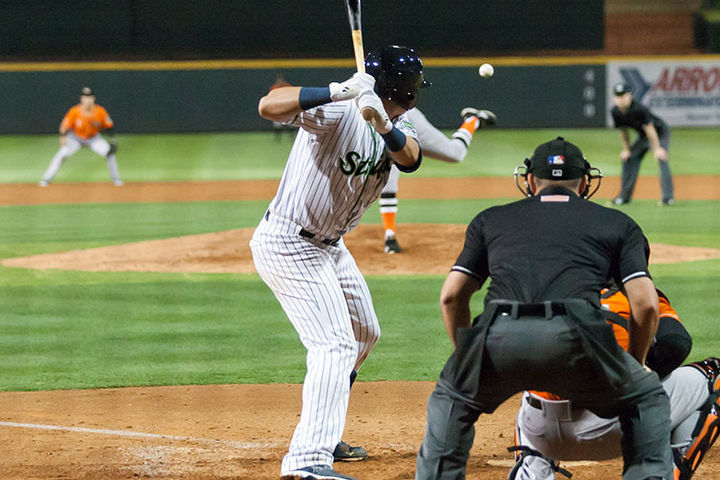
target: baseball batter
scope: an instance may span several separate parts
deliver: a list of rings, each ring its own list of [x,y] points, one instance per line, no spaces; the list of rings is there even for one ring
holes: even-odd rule
[[[359,223],[362,214],[378,197],[388,178],[391,164],[408,173],[417,169],[421,161],[421,153],[415,132],[404,113],[416,105],[419,89],[428,84],[424,81],[421,59],[408,47],[388,46],[371,52],[366,59],[366,74],[356,74],[349,80],[322,88],[292,86],[273,90],[260,100],[259,113],[265,119],[295,124],[299,129],[276,195],[253,235],[250,245],[257,271],[276,296],[307,350],[307,371],[303,387],[301,416],[281,467],[281,478],[349,479],[333,470],[334,453],[344,430],[351,380],[379,338],[380,330],[368,287],[342,237]],[[375,115],[372,125],[365,122],[361,114],[362,108],[371,108]]]
[[[52,181],[66,158],[70,157],[83,147],[88,147],[94,152],[106,159],[107,166],[112,182],[116,186],[121,186],[125,183],[120,179],[115,153],[117,149],[116,145],[109,143],[100,133],[101,129],[110,132],[114,124],[105,108],[95,103],[95,97],[90,87],[84,87],[81,92],[80,103],[69,110],[61,122],[59,130],[60,136],[60,148],[52,159],[39,184],[42,187],[47,187]]]
[[[707,451],[717,438],[720,427],[718,398],[720,394],[720,361],[714,357],[677,368],[684,360],[691,348],[690,336],[681,325],[677,314],[664,294],[658,290],[660,318],[660,326],[646,364],[660,370],[663,386],[670,400],[671,440],[674,456],[675,480],[689,480]],[[556,471],[566,474],[559,466],[558,460],[604,460],[619,457],[621,453],[620,443],[621,435],[619,418],[602,418],[586,410],[573,408],[572,403],[545,392],[525,392],[517,418],[516,444],[520,446],[516,464],[509,475],[508,480],[554,480]],[[601,299],[602,305],[618,316],[609,317],[618,343],[627,350],[629,343],[626,324],[630,317],[629,303],[624,294],[616,289],[603,291]]]
[[[462,124],[449,138],[432,125],[418,108],[413,108],[407,112],[407,116],[413,125],[417,133],[424,157],[431,158],[451,163],[461,163],[466,156],[475,131],[487,125],[495,125],[496,117],[494,113],[488,110],[479,110],[468,107],[461,110]],[[396,239],[396,220],[398,208],[397,194],[398,190],[399,170],[393,166],[388,181],[381,193],[379,201],[380,211],[385,232],[385,252],[391,254],[403,252]]]

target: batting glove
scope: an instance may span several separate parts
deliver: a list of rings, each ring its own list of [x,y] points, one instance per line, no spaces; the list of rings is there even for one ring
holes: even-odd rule
[[[385,110],[381,100],[372,90],[365,90],[355,98],[355,102],[360,110],[370,109],[373,111],[373,115],[372,119],[368,121],[378,133],[383,134],[388,133],[393,127],[388,115]]]
[[[355,98],[362,92],[366,90],[374,90],[375,78],[368,74],[359,72],[354,74],[351,78],[341,83],[333,82],[329,84],[331,101],[335,102]]]
[[[496,115],[492,112],[488,110],[480,110],[470,107],[465,107],[461,112],[461,117],[464,119],[471,116],[474,116],[478,118],[480,122],[479,127],[481,128],[485,126],[496,125]]]

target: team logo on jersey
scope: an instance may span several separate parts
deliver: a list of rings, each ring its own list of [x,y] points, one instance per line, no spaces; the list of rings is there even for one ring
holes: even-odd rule
[[[548,157],[548,164],[555,165],[564,165],[564,156],[562,155],[551,155],[549,156]]]
[[[362,175],[369,176],[373,175],[379,178],[383,173],[390,170],[391,166],[389,158],[385,155],[376,161],[374,157],[363,159],[359,152],[350,151],[344,156],[338,157],[338,165],[342,173],[348,176],[358,176]]]

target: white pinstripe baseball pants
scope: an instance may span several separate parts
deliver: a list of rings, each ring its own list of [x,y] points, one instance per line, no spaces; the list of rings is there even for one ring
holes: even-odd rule
[[[288,453],[283,459],[281,474],[311,465],[333,464],[333,450],[340,440],[344,429],[349,398],[351,370],[359,368],[379,338],[380,330],[368,287],[353,258],[341,239],[335,247],[299,236],[301,226],[272,214],[261,220],[250,242],[255,267],[263,280],[272,290],[294,327],[307,351],[307,371],[303,386],[301,418],[295,430]]]

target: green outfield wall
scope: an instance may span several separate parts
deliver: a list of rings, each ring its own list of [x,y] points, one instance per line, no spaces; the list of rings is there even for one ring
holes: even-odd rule
[[[180,1],[176,0],[115,0],[111,2],[79,2],[75,0],[3,0],[0,4],[0,59],[88,59],[119,58],[168,59],[191,58],[337,58],[353,54],[345,3],[341,1],[227,0]],[[485,55],[489,53],[536,50],[596,50],[604,48],[604,0],[517,0],[513,1],[477,0],[459,2],[362,0],[363,37],[367,47],[391,43],[413,46],[425,56]]]
[[[257,104],[280,71],[292,84],[321,86],[333,81],[341,81],[353,74],[352,60],[320,62],[296,61],[225,62],[51,63],[25,64],[0,64],[0,134],[55,133],[62,117],[69,107],[77,103],[82,86],[91,86],[96,92],[97,102],[107,108],[121,133],[235,131],[269,129],[272,125],[257,115]],[[426,76],[434,85],[421,93],[420,107],[437,126],[450,128],[456,126],[460,109],[466,106],[488,108],[497,113],[501,127],[603,126],[605,117],[605,81],[604,64],[585,64],[560,60],[525,66],[516,59],[494,61],[497,73],[490,79],[481,79],[476,71],[481,59],[437,59],[427,59]]]

